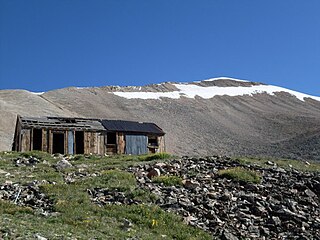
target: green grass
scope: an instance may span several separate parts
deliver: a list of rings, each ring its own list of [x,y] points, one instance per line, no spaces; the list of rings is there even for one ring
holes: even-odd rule
[[[161,160],[166,159],[168,159],[172,157],[170,154],[166,153],[157,153],[155,154],[151,154],[139,156],[139,160],[142,161],[149,161],[161,159]]]
[[[0,214],[11,214],[24,213],[28,214],[32,213],[32,209],[29,207],[24,207],[18,206],[10,202],[5,201],[1,200],[0,201]]]
[[[156,183],[165,185],[166,186],[175,186],[182,185],[182,178],[177,176],[157,176],[159,177],[155,177],[151,180]]]
[[[166,153],[156,153],[158,154],[136,155],[123,155],[107,156],[87,155],[89,156],[81,155],[77,155],[73,158],[69,159],[71,163],[76,166],[83,164],[89,165],[88,171],[91,172],[101,171],[105,170],[118,168],[121,169],[128,168],[126,167],[142,164],[147,162],[151,164],[160,161],[164,161],[172,157],[172,156]]]
[[[159,161],[159,157],[139,156],[120,156],[104,157],[92,155],[70,157],[70,161],[75,167],[64,172],[58,172],[53,166],[59,159],[45,153],[37,152],[19,153],[12,152],[8,153],[0,153],[0,169],[12,174],[10,176],[0,175],[1,182],[9,180],[15,183],[26,184],[34,180],[46,180],[56,184],[42,184],[40,190],[53,202],[52,211],[57,214],[45,216],[30,208],[20,206],[4,201],[0,201],[0,238],[7,239],[35,239],[35,234],[51,239],[126,239],[130,238],[151,239],[213,239],[208,233],[183,223],[182,218],[174,214],[162,210],[154,204],[157,198],[154,194],[146,190],[139,188],[134,175],[124,170],[129,166],[146,163],[150,164]],[[138,205],[113,205],[99,206],[91,202],[87,189],[99,188],[122,191],[128,196],[142,203]],[[33,156],[39,159],[40,163],[34,166],[15,166],[13,159],[23,157]],[[80,168],[90,175],[69,184],[64,183],[64,177],[66,173],[76,174]],[[134,224],[129,232],[123,228],[123,219],[127,219]]]
[[[133,190],[136,186],[136,180],[133,174],[117,169],[113,169],[115,170],[108,170],[102,171],[100,175],[97,177],[86,179],[79,182],[77,183],[79,184],[86,187],[87,188],[102,188],[117,189],[120,191],[128,191]]]
[[[232,168],[221,170],[218,171],[219,176],[223,177],[237,181],[242,182],[256,183],[260,183],[261,181],[261,175],[257,172],[252,170],[248,170],[244,168],[240,167],[234,167],[236,168]]]
[[[269,168],[274,166],[271,166],[266,163],[270,161],[276,164],[276,166],[286,169],[288,169],[292,168],[300,171],[315,172],[320,172],[320,162],[308,161],[309,165],[308,163],[307,165],[305,161],[288,159],[265,158],[253,157],[240,157],[235,159],[239,161],[239,162],[246,165],[255,164],[259,166]]]
[[[46,152],[38,151],[31,151],[27,152],[21,153],[21,156],[28,158],[30,157],[34,157],[41,160],[51,160],[55,157],[52,157],[52,155]]]
[[[9,173],[10,175],[6,176],[5,174],[0,174],[0,182],[11,181],[15,183],[16,182],[23,184],[26,184],[35,180],[41,181],[46,180],[51,182],[55,182],[59,183],[63,182],[63,177],[61,174],[57,173],[53,166],[55,164],[60,160],[47,153],[38,151],[31,151],[29,152],[20,153],[16,152],[0,152],[0,169]],[[33,166],[24,166],[26,165],[16,166],[14,160],[18,158],[29,158],[34,157],[38,159],[39,163]]]

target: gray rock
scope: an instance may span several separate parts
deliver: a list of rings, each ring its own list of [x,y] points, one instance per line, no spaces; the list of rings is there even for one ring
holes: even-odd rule
[[[56,165],[55,164],[55,168],[59,171],[69,168],[72,168],[73,167],[71,163],[65,159],[61,159],[63,160],[58,161]]]
[[[8,173],[8,172],[5,171],[0,169],[0,175],[4,174],[2,175],[4,175]]]
[[[40,240],[46,240],[48,239],[38,234],[36,234],[34,235],[35,239]]]
[[[226,230],[222,233],[221,239],[224,240],[239,240],[239,238],[234,235],[230,232]]]
[[[194,189],[200,186],[201,185],[197,182],[192,180],[183,180],[183,182],[182,182],[185,188],[190,189]]]

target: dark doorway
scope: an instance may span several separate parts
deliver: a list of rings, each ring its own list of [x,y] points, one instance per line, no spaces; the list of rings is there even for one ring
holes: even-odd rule
[[[76,131],[75,134],[75,154],[84,154],[84,132],[82,131]]]
[[[37,150],[41,151],[42,149],[42,129],[33,129],[33,150]]]
[[[108,132],[107,135],[107,144],[116,144],[116,133],[114,132]]]
[[[56,132],[57,133],[53,133],[53,137],[52,152],[53,154],[58,153],[65,154],[64,151],[65,140],[65,136],[64,133],[60,133]]]

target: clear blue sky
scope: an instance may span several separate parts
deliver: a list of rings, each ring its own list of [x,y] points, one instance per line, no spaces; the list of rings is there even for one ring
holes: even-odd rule
[[[15,88],[42,91],[70,86],[141,85],[166,81],[190,81],[222,76],[246,79],[282,86],[314,95],[320,96],[320,0],[157,0],[0,0],[0,89]]]

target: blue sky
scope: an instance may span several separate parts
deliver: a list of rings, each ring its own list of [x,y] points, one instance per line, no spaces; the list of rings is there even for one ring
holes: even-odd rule
[[[227,76],[272,84],[315,95],[320,96],[320,0],[314,0],[240,0],[64,0],[0,0],[0,89],[27,89],[33,91],[43,91],[71,86],[142,85],[167,81],[179,81],[184,82],[222,76]]]

